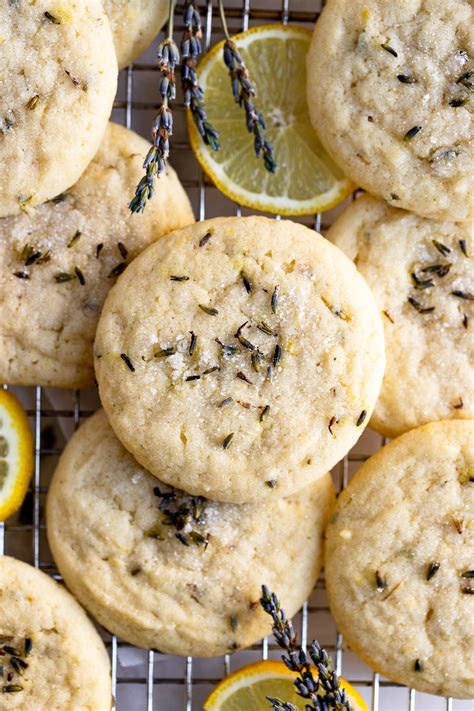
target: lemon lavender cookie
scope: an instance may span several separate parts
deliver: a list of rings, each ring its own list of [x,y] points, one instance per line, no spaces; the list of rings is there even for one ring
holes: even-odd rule
[[[248,504],[242,506],[212,502],[201,497],[191,497],[164,485],[144,470],[122,446],[114,434],[102,410],[79,429],[68,444],[55,473],[48,499],[48,535],[54,557],[69,588],[85,606],[105,627],[133,644],[181,655],[214,656],[248,646],[270,632],[268,620],[258,604],[260,587],[265,581],[284,598],[289,614],[294,614],[308,597],[318,576],[321,564],[324,527],[334,502],[334,491],[330,476],[326,475],[299,494],[258,505]]]
[[[239,503],[277,497],[297,491],[330,469],[347,452],[361,434],[376,402],[384,368],[383,329],[373,296],[349,258],[315,232],[293,222],[251,217],[210,219],[171,234],[146,250],[130,265],[108,297],[99,323],[94,352],[101,400],[117,436],[138,461],[162,481],[193,494]]]
[[[317,23],[307,61],[308,71],[307,97],[312,122],[328,152],[354,182],[394,205],[435,219],[466,220],[474,215],[472,93],[474,82],[474,9],[471,0],[405,0],[399,3],[388,0],[329,0]]]
[[[98,153],[84,174],[71,190],[36,208],[33,212],[0,220],[0,298],[2,305],[0,320],[0,381],[12,384],[64,387],[82,387],[94,383],[92,347],[98,317],[107,293],[127,264],[146,246],[171,229],[188,224],[194,219],[188,199],[174,171],[170,167],[157,183],[157,194],[143,216],[131,215],[127,203],[142,173],[142,162],[150,144],[132,131],[111,123]]]
[[[474,698],[474,569],[473,546],[474,514],[474,423],[470,421],[442,421],[423,426],[402,435],[369,459],[360,469],[340,497],[327,532],[325,573],[331,611],[348,644],[374,669],[391,679],[424,692],[463,698]]]
[[[151,43],[167,20],[169,4],[166,0],[103,0],[104,9],[109,19],[115,46],[119,67],[124,67],[133,62]]]
[[[34,2],[2,2],[0,9],[0,137],[0,216],[12,215],[31,208],[62,192],[75,183],[98,149],[107,125],[117,84],[117,65],[110,26],[99,0],[88,0],[72,3],[61,0],[38,0]]]
[[[5,711],[32,709],[106,711],[112,707],[112,696],[109,659],[103,643],[84,611],[66,590],[45,574],[25,563],[6,556],[0,556],[0,654],[2,673],[0,677],[0,710]]]
[[[362,196],[348,207],[329,231],[328,238],[352,259],[372,290],[383,318],[387,361],[381,392],[371,419],[371,426],[384,435],[393,437],[427,422],[451,418],[474,418],[474,343],[472,332],[474,321],[474,243],[471,224],[433,221],[393,207],[370,196]]]

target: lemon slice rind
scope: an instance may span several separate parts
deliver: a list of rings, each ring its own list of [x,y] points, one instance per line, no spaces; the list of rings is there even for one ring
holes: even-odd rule
[[[33,467],[33,440],[26,412],[15,396],[8,391],[0,390],[0,521],[4,521],[19,509],[24,499],[29,483]]]
[[[238,696],[240,691],[246,692],[246,701],[252,696],[253,711],[268,711],[269,705],[266,695],[274,695],[295,704],[301,709],[305,709],[305,700],[297,696],[293,682],[296,675],[287,668],[282,661],[272,660],[267,660],[251,664],[239,669],[223,679],[216,687],[204,703],[204,711],[227,711],[240,709]],[[341,687],[345,689],[354,711],[368,711],[368,707],[358,692],[346,681],[340,678]],[[258,696],[257,686],[262,683],[266,684],[265,692]]]

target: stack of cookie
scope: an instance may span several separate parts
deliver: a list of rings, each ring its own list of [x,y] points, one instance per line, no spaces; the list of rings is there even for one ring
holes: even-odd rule
[[[71,3],[55,0],[29,2],[3,2],[0,8],[0,295],[0,382],[12,385],[38,385],[75,388],[94,384],[92,345],[99,315],[107,293],[126,266],[142,249],[172,229],[189,224],[194,219],[190,203],[174,171],[169,167],[158,186],[158,199],[140,220],[134,219],[126,206],[142,174],[142,163],[150,145],[133,132],[108,122],[117,85],[117,51],[120,67],[132,60],[157,33],[167,13],[167,2],[104,2],[113,32],[99,0]],[[0,559],[0,707],[11,709],[38,708],[111,709],[112,699],[109,657],[99,636],[75,599],[44,574],[4,555]]]
[[[329,528],[325,564],[331,610],[352,648],[376,670],[390,678],[426,692],[466,698],[474,697],[474,559],[472,555],[474,458],[473,283],[473,172],[471,95],[473,87],[473,6],[466,0],[392,3],[384,0],[329,0],[316,27],[308,60],[308,100],[313,122],[325,147],[350,178],[370,192],[353,202],[332,226],[327,237],[353,260],[373,291],[384,325],[387,364],[380,395],[370,425],[384,436],[400,437],[364,464],[340,498]]]
[[[9,384],[78,388],[94,384],[92,344],[100,311],[107,292],[130,261],[149,244],[171,230],[188,224],[194,220],[189,200],[174,171],[169,167],[157,187],[157,196],[140,220],[129,212],[128,203],[142,175],[142,161],[149,148],[148,142],[127,129],[108,122],[117,85],[116,45],[120,65],[134,57],[158,31],[163,18],[163,2],[147,3],[147,10],[132,2],[105,2],[114,34],[99,0],[86,0],[78,4],[42,0],[34,3],[3,3],[0,12],[0,38],[11,37],[9,42],[0,41],[1,93],[3,107],[0,116],[0,217],[0,292],[2,299],[0,330],[0,381]]]
[[[295,223],[253,217],[213,219],[173,232],[147,248],[129,266],[105,300],[93,350],[103,410],[81,427],[66,447],[47,498],[49,540],[56,562],[69,588],[106,628],[138,645],[182,655],[214,656],[250,645],[269,632],[270,623],[258,604],[261,585],[267,582],[284,600],[289,613],[294,614],[308,597],[321,569],[323,532],[335,499],[328,470],[347,452],[361,434],[374,407],[382,379],[384,363],[382,326],[372,294],[350,260],[322,237]]]
[[[392,437],[424,423],[444,418],[467,419],[474,417],[474,378],[470,321],[473,314],[474,290],[472,280],[474,247],[472,221],[474,214],[473,132],[470,96],[474,80],[472,53],[474,43],[472,3],[464,0],[427,4],[421,8],[416,0],[396,6],[381,0],[361,1],[330,0],[317,24],[308,58],[308,103],[314,125],[327,150],[353,180],[376,197],[364,196],[348,207],[327,236],[354,261],[372,289],[384,321],[387,364],[381,395],[371,424],[379,432]],[[333,91],[323,91],[329,83]]]

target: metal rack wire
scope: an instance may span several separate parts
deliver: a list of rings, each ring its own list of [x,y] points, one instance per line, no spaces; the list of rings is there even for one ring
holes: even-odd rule
[[[279,656],[278,649],[269,638],[249,650],[211,660],[182,659],[135,648],[101,630],[111,655],[113,691],[119,711],[198,711],[210,690],[224,675],[248,662]],[[76,392],[64,393],[37,388],[14,388],[26,406],[32,422],[35,444],[34,475],[30,491],[19,514],[4,524],[0,523],[0,552],[21,558],[60,580],[48,547],[45,532],[44,505],[49,479],[67,438],[99,405],[96,392]],[[304,606],[296,622],[303,642],[316,636],[333,655],[337,672],[349,680],[364,697],[372,711],[474,711],[474,703],[427,696],[388,681],[373,673],[346,648],[331,619],[324,591],[324,583],[320,579],[310,599]],[[156,107],[157,66],[153,61],[155,52],[151,48],[138,63],[122,72],[113,118],[147,137]],[[172,162],[189,194],[198,219],[224,214],[243,214],[247,212],[218,193],[199,168],[187,142],[183,104],[178,101],[175,111],[177,118],[172,150]],[[317,18],[322,4],[317,0],[260,0],[251,6],[250,0],[227,0],[226,11],[230,32],[246,30],[251,25],[273,22],[294,23],[311,27]],[[343,488],[358,465],[384,443],[370,432],[338,465],[334,474],[338,489]],[[200,7],[204,26],[204,44],[206,48],[221,38],[216,7],[209,1]],[[323,233],[330,223],[331,215],[322,214],[302,221]],[[176,24],[176,37],[180,34],[182,27],[179,19]],[[176,7],[176,18],[182,17],[182,5]]]

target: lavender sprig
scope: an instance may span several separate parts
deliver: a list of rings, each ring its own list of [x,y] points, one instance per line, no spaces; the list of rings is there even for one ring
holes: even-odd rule
[[[223,30],[226,38],[223,51],[224,61],[229,71],[233,95],[236,102],[245,109],[247,130],[254,135],[254,147],[257,158],[262,154],[265,168],[268,172],[272,173],[276,172],[277,164],[274,158],[272,146],[265,137],[266,124],[263,115],[257,111],[253,101],[256,95],[256,90],[250,78],[249,72],[235,44],[229,36],[223,4],[223,0],[218,0],[219,8]]]
[[[298,676],[294,681],[298,695],[311,702],[305,706],[306,711],[353,711],[344,689],[341,689],[338,675],[333,671],[331,660],[327,652],[315,640],[310,644],[309,654],[299,645],[291,622],[287,618],[285,612],[281,609],[279,601],[275,593],[270,592],[266,586],[262,586],[262,596],[260,603],[264,611],[272,617],[273,623],[273,631],[276,642],[287,653],[281,656],[283,661],[290,671],[296,672]],[[295,711],[292,705],[271,697],[267,697],[275,711]],[[315,679],[310,665],[316,666],[318,673]],[[325,693],[318,693],[320,689]]]
[[[208,120],[205,108],[203,91],[198,82],[196,67],[198,58],[201,53],[201,42],[202,32],[200,16],[192,1],[185,6],[183,17],[184,30],[181,41],[181,78],[185,107],[189,108],[193,117],[196,126],[205,144],[210,146],[215,151],[220,150],[219,134]]]
[[[180,60],[178,48],[172,38],[173,26],[174,0],[170,0],[170,5],[168,27],[168,36],[159,45],[157,55],[160,72],[159,90],[162,102],[154,121],[152,129],[153,144],[149,150],[143,164],[145,174],[138,184],[134,196],[129,205],[129,209],[134,213],[143,212],[148,201],[154,196],[155,180],[164,171],[169,154],[169,139],[173,132],[173,115],[168,103],[176,98],[176,89],[175,70]]]

